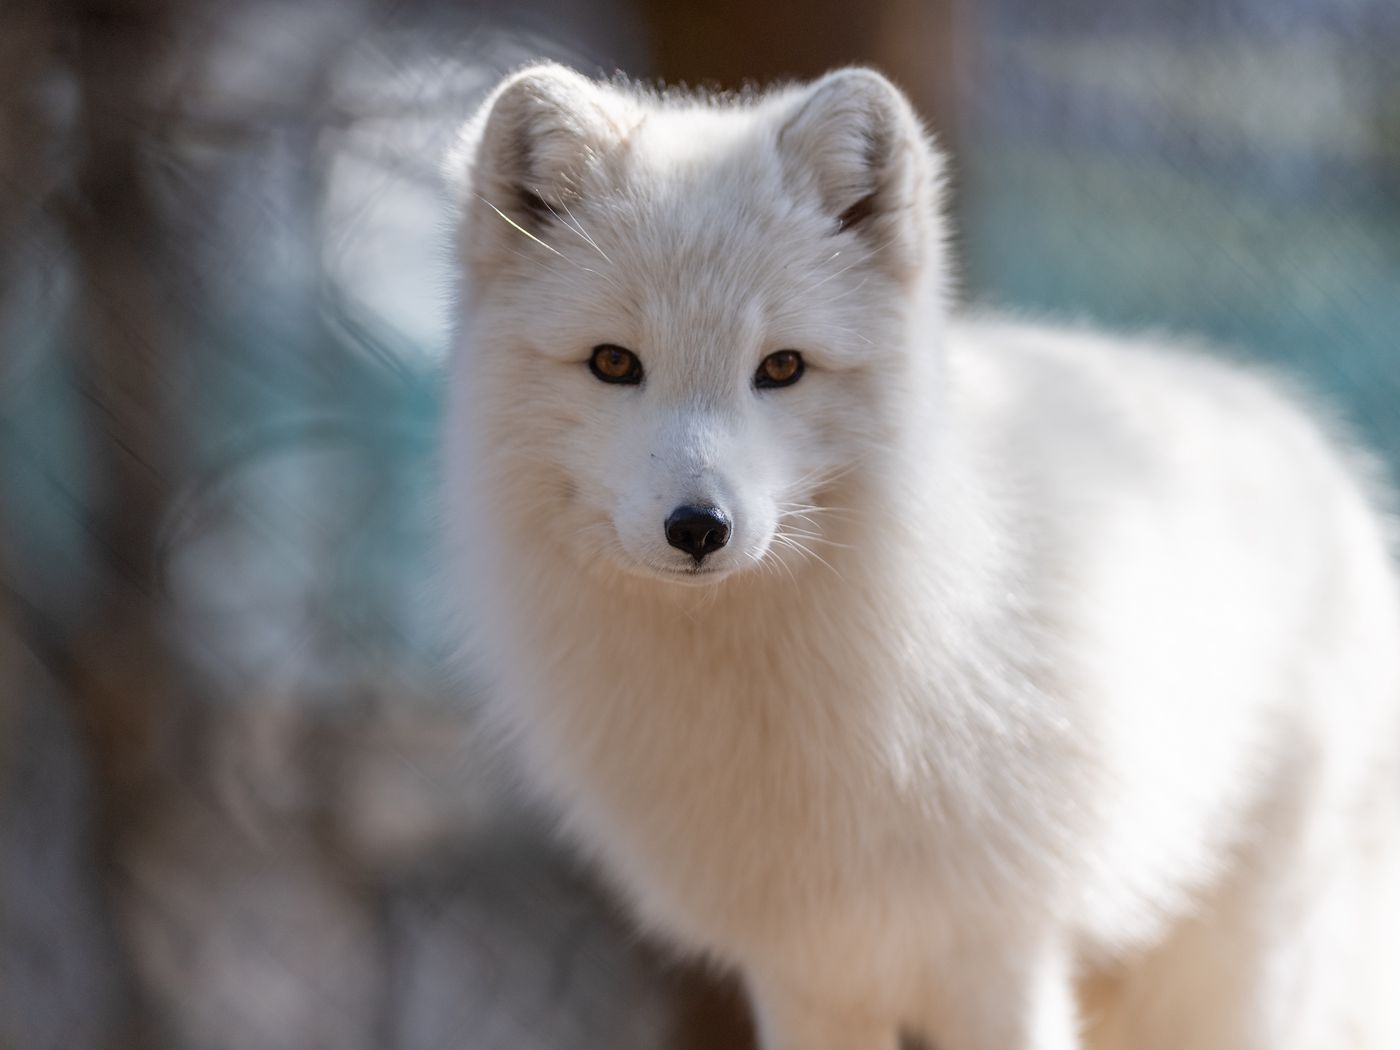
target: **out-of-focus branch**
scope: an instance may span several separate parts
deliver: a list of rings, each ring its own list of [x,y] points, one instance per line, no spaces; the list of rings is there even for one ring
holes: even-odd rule
[[[178,327],[183,305],[177,260],[162,228],[143,162],[143,145],[154,131],[149,117],[165,50],[172,44],[174,8],[167,0],[75,0],[66,11],[76,91],[76,189],[63,212],[75,269],[79,310],[69,343],[94,491],[88,492],[90,530],[95,542],[95,587],[71,640],[73,677],[65,683],[100,798],[96,852],[117,912],[124,889],[124,843],[140,833],[184,719],[172,650],[165,640],[158,601],[157,535],[179,468],[181,444],[179,417],[182,338]],[[132,994],[125,1029],[113,1035],[112,1046],[157,1046],[155,1028],[137,992]]]
[[[79,387],[93,478],[101,479],[90,500],[100,583],[79,633],[89,651],[79,662],[93,680],[83,683],[82,722],[91,735],[95,758],[119,820],[135,819],[134,806],[168,719],[170,654],[162,642],[155,596],[158,582],[157,537],[178,470],[181,445],[178,412],[182,367],[178,326],[183,299],[171,243],[164,236],[142,163],[143,140],[151,134],[148,102],[170,33],[171,5],[164,0],[80,0],[74,5],[75,65],[79,96],[77,193],[67,209],[68,231],[78,272],[81,313],[71,343],[75,381]]]

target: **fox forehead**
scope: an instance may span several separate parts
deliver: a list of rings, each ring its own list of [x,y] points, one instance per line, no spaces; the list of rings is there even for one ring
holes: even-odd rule
[[[578,207],[605,227],[604,237],[589,229],[600,244],[611,242],[634,270],[666,273],[682,265],[729,277],[734,286],[742,288],[747,278],[790,260],[806,246],[816,255],[828,229],[814,209],[806,214],[784,185],[778,163],[763,150],[737,144],[732,150],[696,154],[680,161],[653,148],[629,149],[621,164],[602,176],[596,200],[580,199]]]
[[[535,278],[548,286],[553,308],[534,313],[563,315],[574,326],[584,325],[596,341],[625,343],[632,348],[697,354],[707,347],[757,347],[788,332],[791,339],[812,326],[814,302],[809,292],[814,271],[836,255],[842,246],[782,219],[783,209],[746,194],[730,180],[696,172],[633,191],[627,186],[593,200],[581,200],[571,207],[571,217],[554,230],[549,244],[567,258],[535,252]],[[841,290],[834,281],[823,289],[828,295]]]

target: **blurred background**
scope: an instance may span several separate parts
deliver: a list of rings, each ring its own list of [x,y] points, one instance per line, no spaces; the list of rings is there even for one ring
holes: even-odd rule
[[[501,74],[533,57],[558,58],[584,70],[723,87],[812,75],[853,60],[878,65],[907,90],[955,156],[953,205],[966,299],[1046,316],[1206,334],[1231,355],[1261,360],[1304,378],[1400,474],[1400,7],[1391,0],[820,0],[782,5],[732,0],[0,0],[0,1050],[494,1050],[748,1047],[747,1015],[734,987],[637,938],[590,874],[557,850],[476,732],[471,674],[452,673],[431,587],[433,445],[451,306],[438,162],[453,131]]]

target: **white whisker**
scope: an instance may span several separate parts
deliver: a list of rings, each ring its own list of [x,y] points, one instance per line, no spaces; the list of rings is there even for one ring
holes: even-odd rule
[[[518,223],[495,205],[478,193],[476,197],[480,200],[511,226],[528,238],[552,253],[562,258],[567,258],[562,253],[533,234]]]
[[[558,221],[596,251],[612,266],[612,261],[602,250],[593,239],[583,228],[580,222],[574,217],[567,204],[561,201],[561,205],[569,218],[562,217],[550,202],[534,187],[530,187],[530,191],[549,211]]]
[[[612,266],[612,261],[601,248],[593,237],[586,232],[581,223],[572,213],[569,209],[567,203],[561,202],[566,212],[575,225],[577,232]]]
[[[804,555],[817,561],[828,569],[839,579],[844,580],[840,572],[819,554],[799,541],[788,537],[783,537],[785,541]]]

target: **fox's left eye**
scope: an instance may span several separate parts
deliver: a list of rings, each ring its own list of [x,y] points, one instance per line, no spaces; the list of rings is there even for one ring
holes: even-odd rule
[[[754,385],[758,388],[770,388],[788,386],[798,381],[803,375],[805,368],[802,356],[797,350],[782,350],[766,356],[760,364],[754,379]]]
[[[589,366],[595,377],[606,383],[634,385],[641,383],[643,375],[642,365],[635,353],[622,347],[611,344],[603,344],[593,348],[589,361]]]

